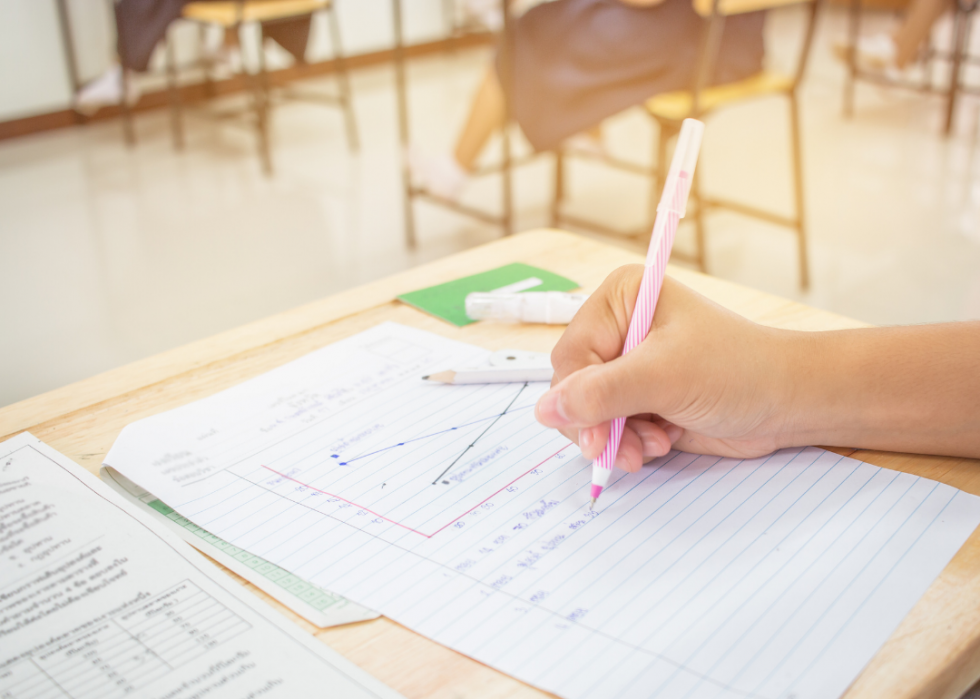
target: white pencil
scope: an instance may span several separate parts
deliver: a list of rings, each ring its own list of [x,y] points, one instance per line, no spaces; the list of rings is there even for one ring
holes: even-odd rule
[[[545,367],[489,367],[443,371],[422,377],[424,380],[449,384],[479,384],[502,383],[550,382],[553,376],[553,368],[549,366]]]

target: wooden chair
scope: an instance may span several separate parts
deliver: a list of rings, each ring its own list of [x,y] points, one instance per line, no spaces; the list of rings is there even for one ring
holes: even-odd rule
[[[962,93],[980,95],[980,89],[965,86],[962,71],[963,64],[980,64],[980,58],[969,55],[969,29],[979,0],[957,0],[955,5],[952,48],[948,51],[940,51],[929,41],[920,59],[925,69],[920,83],[893,79],[879,71],[862,70],[857,64],[856,47],[860,31],[860,17],[863,6],[862,0],[850,0],[849,10],[847,60],[848,73],[844,89],[844,117],[853,117],[855,86],[858,81],[870,82],[881,86],[908,89],[929,94],[940,94],[946,99],[944,133],[947,137],[951,132],[957,100]],[[933,82],[934,65],[939,61],[947,61],[950,65],[950,77],[948,85],[938,86]]]
[[[332,95],[285,92],[287,97],[338,105],[344,113],[348,142],[353,151],[360,147],[352,106],[349,79],[341,45],[339,28],[332,0],[228,0],[189,2],[183,9],[182,18],[197,23],[203,28],[209,25],[222,27],[226,34],[237,37],[243,25],[255,23],[259,28],[259,48],[256,59],[257,70],[253,73],[243,69],[249,80],[252,97],[251,110],[258,137],[259,152],[263,169],[268,174],[273,173],[269,137],[269,122],[271,95],[263,50],[264,38],[263,28],[273,23],[308,18],[319,11],[327,13],[338,78],[338,94]],[[183,147],[182,107],[177,86],[177,71],[172,42],[167,40],[167,62],[168,84],[171,99],[172,119],[175,148]],[[210,80],[210,64],[203,65],[209,94],[213,94]]]
[[[478,221],[500,227],[504,236],[513,234],[512,168],[531,160],[534,156],[519,158],[512,157],[511,131],[512,125],[509,103],[510,87],[510,57],[513,52],[513,33],[511,27],[512,18],[509,0],[500,0],[502,25],[497,42],[500,53],[498,60],[504,97],[504,125],[501,130],[501,158],[499,162],[480,169],[474,174],[478,176],[499,174],[501,178],[501,204],[499,213],[478,208],[442,198],[413,183],[407,157],[402,158],[402,175],[404,198],[404,214],[406,243],[409,248],[415,249],[417,241],[414,205],[417,200],[423,200],[431,204]],[[394,25],[394,54],[399,141],[403,154],[407,153],[411,143],[408,102],[408,93],[406,69],[407,53],[404,39],[403,0],[391,0]],[[456,32],[458,28],[452,23],[452,31]],[[449,5],[443,5],[448,13]]]
[[[648,224],[636,236],[649,236],[668,164],[667,153],[669,143],[679,132],[684,118],[705,119],[722,108],[754,99],[776,95],[787,97],[790,108],[791,146],[791,168],[794,181],[795,216],[788,217],[736,202],[702,195],[699,175],[707,163],[702,159],[695,173],[689,204],[696,228],[696,252],[688,257],[674,253],[675,258],[695,263],[703,271],[707,271],[704,214],[713,209],[724,209],[794,229],[798,240],[799,282],[802,289],[809,288],[809,279],[801,157],[801,146],[797,92],[805,70],[812,42],[819,0],[695,0],[694,9],[705,19],[695,80],[691,89],[660,94],[646,101],[642,108],[659,127],[654,167],[646,168],[604,156],[593,156],[614,167],[646,175],[652,179]],[[708,79],[713,73],[726,17],[759,10],[771,9],[794,4],[809,5],[803,29],[802,43],[795,71],[790,75],[765,70],[744,80],[724,85],[708,86]],[[624,235],[601,224],[564,214],[560,208],[565,194],[565,165],[568,157],[575,154],[561,150],[556,157],[555,192],[552,207],[552,222],[556,227],[564,223],[605,234]]]

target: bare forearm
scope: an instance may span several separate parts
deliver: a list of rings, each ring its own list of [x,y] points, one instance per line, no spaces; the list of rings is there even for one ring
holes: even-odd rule
[[[922,453],[980,457],[980,322],[816,333],[786,333],[781,335],[787,391],[781,400],[786,407],[783,429],[787,445],[818,444]]]

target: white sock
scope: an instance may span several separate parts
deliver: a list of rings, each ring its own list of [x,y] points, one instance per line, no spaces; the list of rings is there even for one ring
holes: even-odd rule
[[[112,105],[118,105],[122,100],[122,66],[114,65],[99,77],[85,85],[76,95],[74,105],[76,110],[87,115],[92,115],[102,107]],[[131,107],[139,99],[140,91],[136,81],[131,78],[128,82],[127,102]]]
[[[597,138],[590,132],[582,132],[572,136],[565,140],[564,146],[570,150],[597,156],[601,156],[606,154],[604,145],[601,139]]]
[[[855,57],[858,64],[865,67],[878,70],[896,68],[897,46],[892,35],[883,33],[860,36],[855,47]],[[842,60],[847,60],[848,47],[846,41],[838,41],[834,47],[834,53]]]
[[[455,202],[459,197],[470,176],[469,172],[460,165],[452,155],[446,154],[434,156],[426,154],[413,148],[408,151],[409,168],[416,185],[422,187],[432,194]]]
[[[897,47],[892,36],[881,33],[868,36],[863,36],[859,38],[857,49],[859,59],[863,59],[870,65],[881,68],[892,67],[896,66]]]
[[[464,22],[470,21],[479,25],[492,32],[498,32],[502,27],[503,19],[501,13],[501,5],[499,0],[463,0],[461,7]]]

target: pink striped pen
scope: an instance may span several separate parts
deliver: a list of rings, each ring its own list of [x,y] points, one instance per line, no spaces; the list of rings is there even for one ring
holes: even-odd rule
[[[645,269],[623,351],[624,355],[639,345],[649,333],[679,221],[685,214],[687,200],[704,130],[704,123],[693,119],[684,119],[658,208],[645,263]],[[613,419],[606,447],[593,465],[590,510],[610,480],[623,433],[626,417]]]

